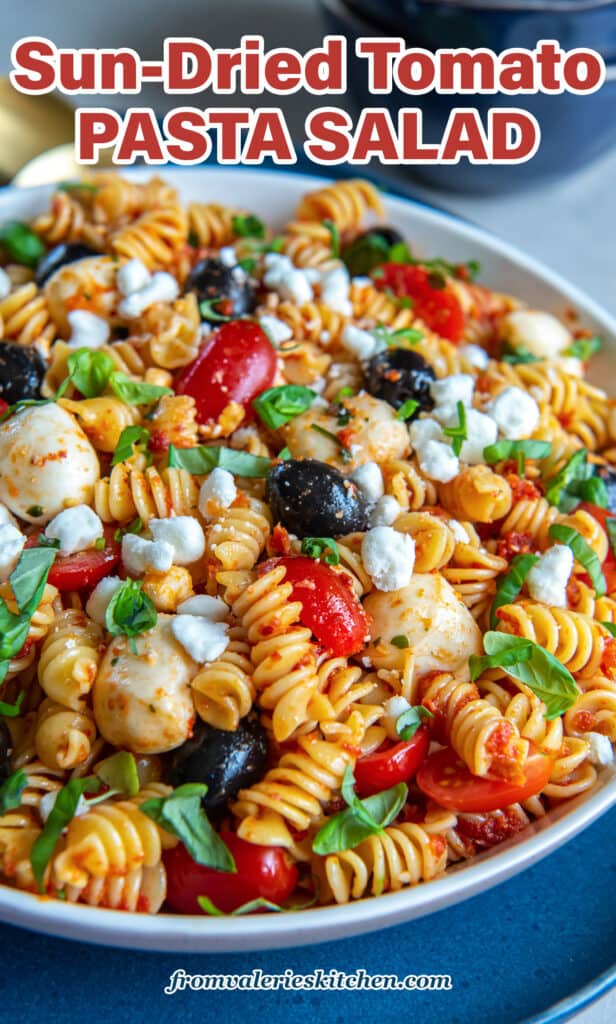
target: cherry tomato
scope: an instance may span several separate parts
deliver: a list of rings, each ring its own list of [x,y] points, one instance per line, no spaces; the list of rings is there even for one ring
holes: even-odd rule
[[[611,594],[616,588],[616,558],[610,545],[607,556],[602,566],[602,570],[606,581],[607,594]],[[588,502],[582,502],[576,507],[586,511],[595,518],[607,534],[606,520],[616,520],[616,516],[606,509]]]
[[[265,563],[264,571],[276,564],[283,564],[286,569],[286,579],[293,585],[292,600],[302,602],[301,623],[310,629],[319,642],[337,656],[347,656],[362,650],[368,631],[368,619],[360,603],[354,594],[347,575],[323,563],[304,556],[287,556]]]
[[[100,550],[92,548],[64,557],[58,555],[49,572],[47,581],[61,591],[74,591],[93,587],[103,578],[111,573],[120,560],[120,544],[113,539],[114,528],[105,527],[105,547]],[[26,547],[38,546],[38,534],[34,534],[26,543]]]
[[[9,405],[5,400],[0,398],[0,416],[3,416],[6,411],[8,410],[9,406]]]
[[[181,843],[167,852],[164,857],[167,874],[167,900],[172,909],[180,913],[195,914],[203,913],[197,901],[197,896],[207,896],[218,909],[228,913],[248,902],[260,898],[279,904],[283,903],[293,892],[297,884],[298,869],[282,848],[259,846],[246,842],[233,833],[221,832],[221,837],[233,855],[238,873],[228,873],[215,870],[196,863]]]
[[[255,321],[237,320],[222,325],[211,336],[192,363],[183,370],[175,385],[176,393],[189,395],[195,399],[198,419],[200,423],[216,421],[226,406],[232,401],[240,404],[248,413],[252,400],[273,384],[277,367],[276,353],[263,329]]]
[[[389,289],[399,298],[409,297],[413,303],[413,311],[429,328],[444,338],[456,343],[462,340],[465,327],[465,316],[457,296],[449,284],[441,288],[431,283],[430,272],[423,266],[393,263],[385,263],[380,269],[383,274],[374,278],[376,287],[382,290]]]
[[[553,766],[552,758],[531,746],[531,751],[524,767],[525,782],[519,783],[506,780],[494,780],[474,776],[451,748],[445,748],[429,756],[419,768],[416,781],[422,791],[442,806],[459,812],[478,813],[501,809],[539,793],[548,782]]]
[[[403,741],[388,747],[380,749],[371,754],[362,757],[356,762],[354,771],[357,791],[360,796],[370,796],[403,782],[407,782],[413,777],[428,751],[430,735],[427,725],[422,725],[409,741]]]

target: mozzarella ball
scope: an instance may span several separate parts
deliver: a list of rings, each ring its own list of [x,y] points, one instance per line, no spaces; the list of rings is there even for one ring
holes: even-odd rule
[[[74,418],[56,404],[29,407],[0,424],[0,500],[18,517],[31,523],[45,524],[65,508],[81,504],[91,505],[95,484],[100,478],[99,462],[94,449]]]
[[[197,666],[174,637],[171,628],[174,616],[160,615],[154,629],[136,638],[138,655],[132,654],[127,636],[119,636],[112,640],[101,663],[93,688],[93,707],[97,725],[104,738],[116,747],[136,753],[160,753],[171,750],[182,744],[191,735],[195,714],[189,685],[197,670]]]
[[[117,308],[119,297],[116,279],[117,263],[109,256],[96,256],[76,261],[63,266],[50,277],[44,288],[51,315],[62,337],[68,339],[71,335],[71,326],[68,320],[68,314],[75,310],[85,310],[115,326],[119,323]]]
[[[285,428],[285,440],[294,458],[304,457],[318,459],[346,471],[350,471],[368,462],[382,463],[404,457],[409,449],[408,427],[401,421],[396,419],[395,410],[386,402],[364,393],[344,400],[344,405],[350,414],[348,422],[342,426],[338,425],[336,416],[314,407],[296,418]],[[312,428],[315,424],[340,438],[340,444]],[[343,461],[341,450],[342,445],[352,454],[349,460]]]
[[[471,655],[482,653],[481,633],[471,614],[448,582],[437,574],[415,574],[407,586],[389,593],[373,592],[364,601],[365,610],[372,619],[371,636],[379,641],[368,646],[364,652],[375,668],[400,669],[403,665],[406,651],[410,649],[415,657],[415,670],[419,678],[433,671],[455,671],[468,678],[468,660]],[[401,648],[391,643],[392,638],[406,637],[409,646]]]
[[[517,310],[510,313],[503,319],[500,331],[502,338],[514,347],[523,347],[535,356],[541,359],[554,359],[572,343],[572,337],[567,328],[555,317],[547,312],[532,310]]]

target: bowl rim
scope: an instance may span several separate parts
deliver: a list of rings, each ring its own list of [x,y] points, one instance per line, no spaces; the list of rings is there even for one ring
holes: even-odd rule
[[[388,927],[451,906],[503,881],[556,849],[616,804],[616,767],[602,770],[593,789],[534,822],[517,837],[450,869],[445,875],[426,884],[345,904],[285,913],[232,918],[168,914],[148,915],[68,903],[0,885],[0,920],[57,936],[125,948],[190,952],[245,951],[304,945]],[[595,320],[616,347],[616,319],[591,298],[554,271],[483,228],[420,200],[388,189],[391,203],[415,211],[418,222],[428,229],[435,221],[451,227],[455,238],[471,248],[475,241],[545,286],[561,294],[585,316]],[[160,167],[160,172],[179,190],[189,177],[224,176],[225,189],[233,178],[253,179],[258,188],[275,187],[283,177],[296,198],[301,191],[322,187],[327,175],[307,175],[284,169],[205,167],[195,168]],[[0,189],[0,215],[15,196],[46,200],[54,186],[40,186],[29,189]],[[120,168],[120,173],[136,180],[150,177],[158,168]]]

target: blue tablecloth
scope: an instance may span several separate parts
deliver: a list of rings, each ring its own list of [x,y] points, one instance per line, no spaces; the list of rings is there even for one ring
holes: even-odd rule
[[[248,1017],[257,1024],[285,1024],[309,1021],[345,1024],[361,1016],[378,1021],[419,1021],[430,1024],[517,1024],[586,984],[616,961],[616,813],[614,809],[570,844],[516,878],[455,907],[408,924],[358,938],[289,950],[236,955],[169,955],[106,949],[37,935],[6,926],[0,927],[2,966],[0,973],[0,1018],[12,1024],[53,1022],[191,1024],[216,1018],[220,1024]],[[289,968],[305,974],[319,967],[350,972],[363,967],[367,972],[452,974],[452,992],[208,992],[188,991],[166,996],[163,991],[172,972],[180,967],[189,973],[246,973],[256,967],[275,974]]]

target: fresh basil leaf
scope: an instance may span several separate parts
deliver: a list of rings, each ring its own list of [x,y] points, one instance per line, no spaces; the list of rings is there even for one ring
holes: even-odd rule
[[[387,240],[375,230],[359,237],[344,248],[342,258],[351,276],[364,276],[370,274],[373,269],[388,260],[389,252],[389,246]]]
[[[25,695],[25,691],[21,691],[17,698],[16,702],[12,704],[0,700],[0,716],[11,718],[19,717],[21,708]]]
[[[326,437],[336,445],[339,449],[341,458],[344,463],[351,461],[352,457],[352,453],[344,444],[337,435],[316,423],[312,423],[310,426],[312,430]]]
[[[508,572],[499,581],[491,608],[490,615],[490,625],[493,630],[497,624],[496,611],[502,606],[513,602],[520,592],[530,569],[539,559],[539,555],[529,554],[518,554],[511,560]]]
[[[390,642],[394,646],[399,649],[404,649],[409,648],[410,644],[407,635],[397,635],[392,637]]]
[[[607,507],[609,498],[606,484],[602,478],[597,476],[592,476],[586,480],[576,481],[571,487],[569,492],[582,501],[588,502],[603,508]]]
[[[152,404],[164,396],[173,394],[173,389],[134,380],[127,375],[115,370],[109,379],[109,383],[114,393],[124,402],[129,405],[137,405]]]
[[[527,458],[537,460],[545,459],[551,452],[552,448],[551,442],[544,441],[503,439],[484,448],[483,456],[487,464],[493,464],[516,457],[521,453]]]
[[[139,425],[125,427],[121,432],[112,460],[112,466],[130,459],[136,451],[147,454],[147,447],[150,437],[150,433],[148,429]]]
[[[232,232],[237,237],[263,239],[265,236],[265,228],[264,224],[259,218],[252,214],[245,215],[235,215],[232,219]]]
[[[413,258],[408,247],[405,242],[397,242],[390,247],[387,257],[387,262],[398,263],[413,263]]]
[[[44,876],[45,870],[63,830],[73,818],[81,797],[86,790],[95,793],[100,789],[100,781],[94,777],[71,779],[58,793],[53,807],[41,833],[35,841],[32,849],[30,858],[34,876],[41,892],[44,892]]]
[[[524,638],[511,636],[504,633],[489,631],[484,635],[483,642],[491,665],[506,666],[508,674],[524,683],[546,706],[546,720],[553,720],[572,707],[580,693],[573,676],[560,661],[538,644]],[[484,668],[478,664],[484,660],[473,655],[469,661],[472,679],[476,679]]]
[[[452,439],[452,448],[455,455],[459,457],[463,443],[467,438],[467,429],[466,410],[462,402],[458,401],[456,405],[458,416],[458,424],[455,426],[443,428],[443,433]]]
[[[571,346],[562,351],[562,355],[577,358],[584,362],[588,361],[592,355],[596,354],[602,347],[602,340],[598,337],[593,337],[589,338],[581,338],[574,341]]]
[[[170,445],[168,455],[168,466],[173,467],[183,468],[196,475],[202,475],[210,472],[217,467],[224,468],[235,475],[250,478],[261,478],[267,476],[273,464],[273,460],[260,456],[255,456],[245,452],[223,447],[211,446],[200,446],[189,448],[180,448]]]
[[[0,657],[0,683],[4,681],[6,677],[10,667],[10,659],[5,657]]]
[[[228,914],[218,908],[208,896],[198,896],[197,900],[202,910],[207,914],[211,916],[242,916],[253,913],[259,910],[264,910],[281,913],[291,912],[306,909],[314,905],[316,901],[316,897],[305,903],[289,907],[283,907],[271,901],[261,897],[251,900],[232,911]]]
[[[283,385],[265,390],[252,403],[254,408],[265,425],[275,430],[309,409],[317,395],[316,392],[307,387],[296,385]]]
[[[434,718],[433,713],[422,705],[418,705],[410,708],[402,713],[396,720],[396,731],[403,741],[409,741],[416,733],[425,720]]]
[[[410,419],[419,407],[419,402],[413,399],[409,399],[396,411],[395,418],[398,420],[405,421]]]
[[[234,874],[237,870],[231,853],[221,838],[213,829],[208,819],[202,804],[202,798],[207,791],[207,786],[202,784],[186,784],[177,788],[167,797],[156,798],[143,802],[140,806],[140,810],[162,827],[173,834],[183,843],[191,857],[198,863],[216,870]]]
[[[23,549],[16,566],[10,575],[9,580],[19,611],[30,618],[40,603],[47,581],[48,575],[56,556],[56,549],[36,548]]]
[[[75,180],[77,181],[67,181],[61,182],[56,186],[56,190],[58,191],[70,193],[71,192],[88,192],[95,195],[99,190],[99,186],[93,183]]]
[[[605,628],[609,632],[612,637],[616,637],[616,623],[605,621],[598,623]]]
[[[22,265],[34,268],[46,250],[42,241],[29,225],[18,221],[10,221],[0,226],[0,243],[11,260]]]
[[[108,384],[113,373],[115,365],[112,358],[105,352],[83,347],[70,354],[67,363],[70,382],[87,398],[93,398],[99,396]]]
[[[284,447],[278,454],[277,459],[283,461],[287,461],[292,458],[290,450],[288,447]]]
[[[542,361],[523,346],[515,346],[506,341],[503,345],[500,356],[500,360],[511,365],[536,363]]]
[[[208,896],[198,896],[197,901],[200,907],[207,915],[220,917],[225,916],[230,916],[226,912],[219,909]]]
[[[603,574],[599,558],[581,534],[574,529],[558,523],[553,523],[549,529],[549,538],[562,543],[570,548],[576,560],[584,567],[592,582],[597,597],[605,596],[607,590],[605,578]]]
[[[112,790],[132,797],[138,794],[140,785],[136,762],[133,754],[126,751],[119,751],[98,764],[95,770],[96,776]]]
[[[404,805],[408,792],[407,786],[402,783],[391,788],[362,800],[355,797],[352,805],[330,819],[319,831],[313,841],[312,848],[315,853],[323,855],[352,849],[371,835],[381,833],[397,816]]]
[[[124,527],[117,528],[114,532],[114,540],[117,542],[121,542],[122,538],[127,534],[132,534],[139,535],[143,530],[144,525],[142,519],[138,516]]]
[[[569,512],[575,507],[578,502],[576,494],[568,493],[577,481],[584,481],[592,476],[593,471],[587,460],[587,449],[580,449],[574,453],[563,467],[553,476],[546,481],[545,488],[545,496],[549,504],[556,506],[560,511]]]
[[[326,227],[330,234],[331,240],[331,254],[334,259],[338,259],[340,256],[340,234],[337,225],[332,220],[326,219],[323,222],[324,227]]]
[[[313,559],[318,560],[322,557],[324,562],[330,565],[338,565],[340,561],[339,549],[333,538],[319,537],[305,537],[302,541],[301,549],[302,553]]]
[[[424,338],[423,332],[415,328],[402,328],[392,331],[383,325],[378,325],[371,332],[377,339],[383,342],[390,348],[399,348],[405,345],[413,346],[419,342]]]
[[[153,628],[157,621],[157,613],[154,603],[142,590],[142,583],[129,578],[114,592],[105,614],[105,625],[107,629],[113,636],[123,635],[133,638]]]
[[[23,769],[18,769],[5,780],[0,786],[0,816],[15,808],[20,806],[22,802],[22,795],[28,784],[28,777]]]
[[[612,554],[616,557],[616,516],[608,516],[605,520],[605,526]]]

